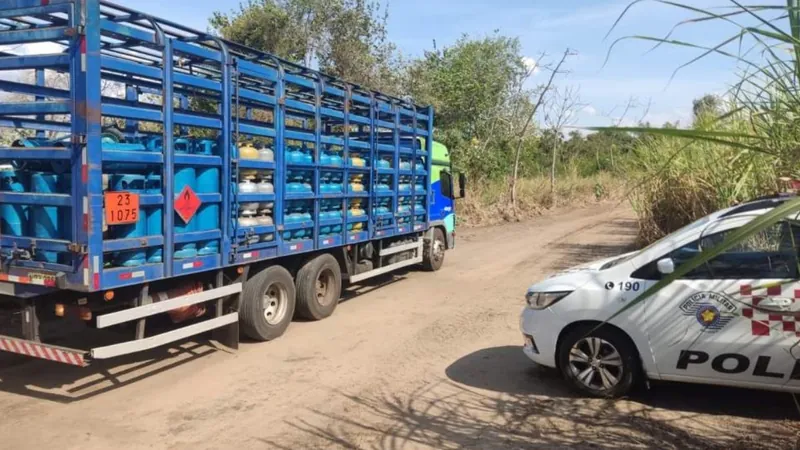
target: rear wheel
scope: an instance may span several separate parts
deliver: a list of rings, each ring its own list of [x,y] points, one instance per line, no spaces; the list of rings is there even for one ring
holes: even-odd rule
[[[292,319],[295,310],[296,294],[294,283],[290,273],[284,268],[280,266],[271,266],[254,275],[245,284],[240,316],[243,333],[254,340],[265,341],[274,339],[284,334]]]
[[[445,236],[441,228],[436,227],[433,231],[431,240],[424,246],[423,255],[423,267],[429,271],[437,271],[442,267],[444,260],[446,247]]]
[[[564,377],[576,388],[593,396],[606,398],[626,395],[639,380],[641,376],[641,371],[637,352],[628,338],[616,330],[606,327],[596,328],[592,326],[576,328],[565,336],[559,348],[559,368]]]
[[[322,254],[308,261],[298,272],[296,279],[297,301],[297,313],[299,317],[311,320],[320,320],[331,316],[336,309],[340,297],[342,282],[342,276],[339,264],[335,257],[329,254]]]

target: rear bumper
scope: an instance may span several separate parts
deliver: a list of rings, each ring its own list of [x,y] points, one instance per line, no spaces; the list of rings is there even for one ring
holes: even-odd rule
[[[52,345],[0,335],[0,351],[3,351],[31,357],[80,367],[84,367],[88,366],[88,352],[83,350],[74,349]]]

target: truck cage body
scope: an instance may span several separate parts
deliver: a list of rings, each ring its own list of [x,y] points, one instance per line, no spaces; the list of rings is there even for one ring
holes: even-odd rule
[[[354,85],[221,38],[101,0],[5,0],[0,6],[0,75],[9,71],[19,75],[0,76],[0,89],[15,97],[0,99],[0,126],[27,134],[10,146],[0,147],[0,164],[20,172],[37,171],[20,189],[0,189],[0,208],[12,208],[25,217],[26,224],[0,230],[0,280],[12,287],[1,293],[22,298],[59,290],[91,293],[136,285],[395,236],[420,234],[430,228],[433,110]],[[113,233],[120,226],[107,224],[104,195],[114,190],[108,180],[126,172],[150,172],[161,186],[138,193],[139,213],[154,218],[161,230],[123,239]],[[218,183],[208,191],[198,184],[191,192],[181,191],[175,177],[183,167],[199,172],[214,167]],[[272,204],[272,225],[241,226],[238,214],[243,204]],[[238,186],[244,172],[272,178],[274,193],[245,193]],[[274,150],[274,161],[241,158],[244,143]],[[115,255],[143,250],[149,257],[144,263],[128,266],[113,263]],[[62,235],[44,234],[38,221],[56,210]],[[189,226],[207,206],[214,206],[216,227]],[[176,249],[205,243],[216,251],[180,257]],[[311,191],[291,191],[288,176],[306,175]],[[322,204],[341,204],[342,218],[321,219]],[[298,222],[286,220],[295,204],[304,206],[311,219]],[[341,180],[342,192],[322,192],[322,179],[330,176]],[[56,173],[59,190],[41,192],[42,181],[55,179],[41,171]],[[398,210],[401,200],[425,206],[424,214]],[[307,152],[312,161],[298,162],[289,159],[289,147]],[[351,201],[360,198],[364,216],[352,217],[346,213]],[[187,207],[181,196],[195,201],[188,221],[174,211]],[[341,154],[342,164],[325,164],[324,154]],[[109,140],[108,125],[120,130],[123,140]],[[376,188],[383,174],[391,181],[388,191]],[[365,189],[350,191],[350,182],[355,177]],[[374,212],[380,200],[390,211]],[[177,146],[192,146],[189,151],[176,151]],[[299,239],[296,230],[309,231]],[[273,235],[270,241],[253,237]]]

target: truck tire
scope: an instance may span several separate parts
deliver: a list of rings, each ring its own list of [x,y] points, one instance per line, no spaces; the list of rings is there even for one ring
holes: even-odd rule
[[[328,317],[333,314],[338,304],[341,292],[342,282],[342,276],[340,266],[335,257],[327,253],[318,256],[306,262],[298,272],[296,279],[297,303],[297,315],[302,318],[310,320],[320,320]]]
[[[241,329],[246,336],[259,341],[267,341],[275,339],[284,334],[294,316],[296,297],[295,286],[291,274],[281,266],[274,265],[263,269],[245,282],[240,313]]]
[[[640,381],[642,374],[638,353],[630,340],[622,333],[609,327],[591,325],[576,328],[563,338],[558,351],[558,367],[564,377],[577,389],[594,397],[609,398],[616,398],[626,395]]]
[[[446,246],[445,235],[441,228],[436,227],[433,231],[431,240],[424,245],[423,254],[423,267],[428,271],[438,271],[442,266],[444,261]]]

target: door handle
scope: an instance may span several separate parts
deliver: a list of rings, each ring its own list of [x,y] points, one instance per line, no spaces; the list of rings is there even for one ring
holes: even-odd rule
[[[784,311],[788,310],[790,306],[794,303],[794,300],[790,298],[780,297],[766,297],[759,302],[757,306],[761,307],[780,310]]]

